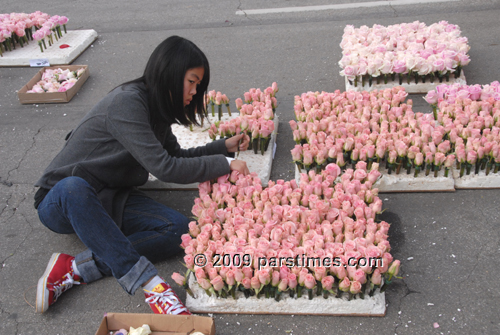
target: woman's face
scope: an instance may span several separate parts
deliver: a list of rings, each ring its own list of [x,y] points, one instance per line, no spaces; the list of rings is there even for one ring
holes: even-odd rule
[[[198,86],[201,82],[203,78],[204,74],[204,67],[196,67],[198,68],[187,69],[184,80],[184,92],[183,96],[184,106],[189,105],[197,91]]]

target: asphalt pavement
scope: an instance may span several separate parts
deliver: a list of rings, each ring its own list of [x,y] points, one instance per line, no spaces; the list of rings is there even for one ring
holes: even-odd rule
[[[463,35],[469,38],[471,63],[464,69],[468,84],[487,84],[500,78],[500,0],[468,0],[391,6],[387,1],[378,0],[382,6],[267,14],[235,14],[241,10],[360,3],[368,1],[350,0],[280,1],[276,0],[164,1],[69,1],[65,2],[21,0],[2,4],[1,13],[43,11],[53,15],[64,15],[69,18],[68,29],[95,29],[99,35],[97,40],[72,63],[89,65],[90,77],[70,103],[20,105],[16,92],[39,70],[26,67],[0,67],[0,334],[94,334],[105,312],[151,313],[141,294],[128,296],[112,277],[70,289],[44,314],[36,314],[33,308],[36,284],[53,252],[76,254],[85,248],[76,236],[55,234],[41,224],[33,207],[34,183],[64,143],[64,137],[105,94],[120,83],[140,76],[150,54],[157,44],[170,35],[178,35],[190,39],[206,53],[211,67],[210,89],[224,92],[233,100],[252,87],[264,89],[276,80],[279,86],[277,113],[280,121],[276,155],[272,167],[271,179],[292,179],[294,175],[290,152],[294,144],[288,123],[293,117],[293,96],[309,91],[332,91],[345,88],[338,63],[341,57],[340,43],[345,25],[387,25],[418,20],[430,24],[443,20],[459,25]],[[387,313],[385,317],[331,317],[323,316],[214,314],[216,334],[500,334],[500,249],[499,190],[464,190],[448,193],[403,193],[381,194],[385,210],[382,219],[392,224],[389,234],[393,257],[401,261],[401,278],[386,290]],[[152,197],[188,215],[197,194],[193,191],[148,191]],[[182,256],[156,264],[161,274],[168,279],[173,272],[183,271]],[[429,108],[420,95],[412,95],[416,111],[429,112]],[[185,292],[176,286],[181,298],[185,300]]]

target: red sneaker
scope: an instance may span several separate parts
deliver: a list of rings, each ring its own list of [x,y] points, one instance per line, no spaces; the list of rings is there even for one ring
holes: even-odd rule
[[[145,291],[146,301],[148,303],[155,314],[189,315],[193,314],[184,306],[184,305],[172,289],[169,284],[165,283],[161,283],[154,288],[152,292]]]
[[[36,303],[36,312],[41,313],[45,312],[57,299],[62,293],[66,291],[74,285],[79,285],[80,277],[74,274],[72,266],[73,257],[66,254],[54,253],[51,258],[42,277],[38,280]]]

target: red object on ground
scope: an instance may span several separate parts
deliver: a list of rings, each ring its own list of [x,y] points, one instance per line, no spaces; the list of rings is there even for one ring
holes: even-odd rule
[[[71,47],[67,44],[62,44],[60,47],[62,49]]]

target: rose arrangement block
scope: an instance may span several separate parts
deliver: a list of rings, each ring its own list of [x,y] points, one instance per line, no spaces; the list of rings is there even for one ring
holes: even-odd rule
[[[309,314],[370,314],[383,315],[385,311],[383,291],[399,271],[400,262],[391,256],[387,237],[389,223],[376,221],[376,215],[382,211],[382,202],[372,185],[380,175],[375,162],[369,172],[366,162],[359,162],[354,170],[348,168],[336,183],[341,171],[337,164],[330,164],[320,173],[303,173],[299,184],[294,181],[271,181],[266,189],[255,175],[243,176],[236,172],[199,186],[200,197],[196,199],[192,211],[197,220],[189,223],[189,234],[182,235],[182,245],[186,253],[184,260],[188,269],[186,277],[174,272],[172,278],[192,295],[186,302],[192,311],[215,312],[236,312],[228,308],[236,307],[238,313],[300,313],[301,303],[291,302],[296,299],[302,302],[313,301],[301,312]]]
[[[437,124],[445,130],[444,137],[450,140],[451,150],[455,152],[456,160],[453,173],[456,188],[500,188],[500,134],[500,83],[496,81],[486,85],[438,85],[435,90],[429,92],[424,98],[432,106]]]
[[[274,156],[277,131],[279,123],[278,117],[274,113],[277,103],[275,95],[278,90],[277,83],[274,84],[263,91],[259,89],[252,89],[244,93],[246,104],[240,98],[236,99],[236,106],[239,111],[238,115],[222,113],[215,115],[215,108],[212,116],[210,109],[216,106],[223,107],[221,106],[230,100],[225,95],[215,91],[210,91],[206,98],[206,105],[208,112],[208,120],[200,127],[187,128],[177,125],[172,125],[172,129],[183,149],[203,145],[218,138],[230,137],[244,132],[252,139],[250,143],[254,144],[246,151],[237,153],[236,157],[245,161],[250,170],[256,172],[264,186],[269,180]],[[198,189],[198,183],[188,184],[165,183],[150,175],[148,182],[141,188],[148,189]]]
[[[250,143],[249,150],[253,150],[256,155],[259,151],[263,156],[270,145],[271,137],[275,130],[274,114],[277,107],[277,101],[275,96],[279,89],[275,81],[270,87],[266,88],[263,93],[260,89],[253,88],[244,93],[245,101],[245,105],[241,98],[236,99],[236,106],[239,112],[239,116],[224,122],[216,122],[212,124],[208,132],[211,139],[214,140],[219,136],[219,138],[230,137],[239,134],[244,133],[250,137]]]
[[[69,64],[75,59],[97,38],[97,33],[93,30],[84,30],[68,31],[66,25],[68,21],[68,17],[55,15],[51,16],[42,12],[38,11],[30,14],[22,13],[0,14],[0,66],[30,66],[30,60],[41,59],[48,59],[50,65],[56,65]]]
[[[38,11],[30,14],[22,13],[0,14],[0,56],[3,56],[3,51],[11,51],[16,49],[16,45],[22,47],[30,41],[36,40],[42,53],[47,48],[45,40],[46,37],[49,45],[63,36],[61,26],[62,25],[64,29],[64,33],[67,33],[66,29],[67,17],[58,15],[52,16]],[[35,31],[33,34],[33,27]]]
[[[377,186],[381,192],[398,191],[452,191],[454,183],[449,172],[456,158],[451,150],[450,141],[444,138],[446,132],[443,126],[437,126],[431,114],[417,113],[412,112],[412,100],[405,101],[407,94],[402,86],[380,91],[346,92],[310,92],[295,97],[295,111],[296,121],[290,121],[294,139],[297,144],[291,152],[292,158],[300,172],[314,169],[320,172],[329,163],[336,163],[343,169],[354,166],[360,161],[366,162],[369,169],[374,161],[381,164],[382,177]]]
[[[461,36],[461,32],[459,27],[444,21],[427,26],[423,22],[416,21],[412,23],[405,23],[388,26],[375,25],[371,28],[364,26],[357,28],[351,25],[346,26],[341,44],[343,57],[339,62],[341,69],[340,74],[345,77],[346,90],[378,90],[399,85],[404,87],[408,93],[425,93],[441,82],[453,83],[455,82],[466,83],[462,68],[470,62],[468,52],[470,48],[466,37]]]

